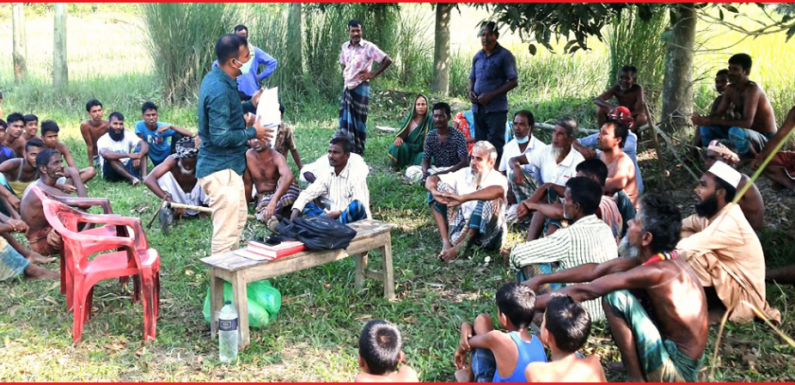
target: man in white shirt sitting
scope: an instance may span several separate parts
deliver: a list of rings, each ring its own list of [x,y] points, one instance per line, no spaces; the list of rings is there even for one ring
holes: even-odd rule
[[[426,189],[431,193],[433,200],[429,205],[442,239],[443,247],[438,257],[445,261],[453,260],[465,252],[470,245],[496,250],[500,248],[507,232],[505,226],[505,206],[508,183],[506,177],[493,169],[498,154],[493,145],[486,141],[479,141],[474,145],[470,161],[470,167],[446,174],[430,176],[426,181]]]
[[[110,181],[120,181],[125,180],[136,186],[141,183],[140,179],[147,177],[147,156],[149,147],[146,141],[140,138],[130,131],[124,128],[124,116],[118,112],[114,112],[109,117],[110,127],[107,133],[101,137],[97,142],[103,179]]]
[[[291,219],[295,219],[301,214],[311,216],[325,215],[346,224],[372,217],[369,206],[369,192],[366,182],[366,175],[355,172],[350,161],[352,145],[351,141],[346,137],[334,137],[331,141],[328,151],[328,162],[332,168],[317,174],[317,179],[305,190],[301,193],[293,204]],[[330,200],[330,209],[324,209],[317,206],[312,200],[323,197]]]
[[[560,202],[560,192],[565,191],[563,187],[572,178],[576,177],[576,166],[584,160],[581,154],[572,148],[572,144],[576,140],[578,127],[577,123],[572,117],[564,117],[557,120],[554,130],[551,145],[546,147],[543,151],[520,155],[510,160],[510,166],[514,167],[518,164],[522,165],[529,164],[539,169],[543,183],[531,197],[521,202],[517,208],[517,216],[521,219],[535,212],[528,232],[527,241],[537,239],[543,229],[545,235],[550,235],[563,225],[561,219],[552,219],[562,217],[562,206]]]
[[[328,155],[321,155],[315,162],[305,165],[300,169],[299,176],[299,182],[311,184],[316,180],[318,175],[332,170],[333,167],[330,165]],[[360,174],[366,177],[369,173],[369,168],[366,163],[360,155],[355,153],[351,153],[348,161],[356,174]],[[338,130],[334,135],[332,139],[338,137],[347,137],[346,131],[342,130]]]
[[[521,155],[530,156],[534,153],[542,151],[547,145],[532,135],[534,130],[534,116],[530,111],[523,110],[516,112],[513,118],[513,127],[515,138],[511,140],[504,146],[499,171],[508,178],[509,185],[508,196],[508,203],[517,203],[529,198],[535,192],[540,180],[540,170],[532,165],[521,165],[516,162],[509,167],[510,159]]]

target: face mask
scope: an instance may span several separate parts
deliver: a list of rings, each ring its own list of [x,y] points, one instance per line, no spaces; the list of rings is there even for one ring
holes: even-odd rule
[[[521,139],[517,137],[516,139],[515,139],[518,144],[524,144],[528,142],[530,137],[530,135],[525,136],[527,137],[521,138]]]
[[[241,74],[247,74],[250,70],[252,66],[253,60],[253,58],[251,58],[248,62],[244,63],[240,62],[239,60],[235,59],[238,63],[242,64],[242,67],[238,69],[241,71]]]

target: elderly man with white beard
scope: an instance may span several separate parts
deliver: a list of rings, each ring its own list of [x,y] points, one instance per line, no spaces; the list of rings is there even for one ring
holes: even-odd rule
[[[430,192],[432,200],[429,204],[443,243],[442,251],[438,254],[438,258],[444,261],[452,261],[462,254],[472,245],[492,250],[499,250],[507,233],[505,222],[505,206],[508,187],[507,179],[498,171],[494,169],[497,153],[495,147],[487,141],[479,141],[474,145],[470,159],[470,167],[461,169],[453,173],[429,176],[425,183],[426,189]]]
[[[554,233],[558,228],[562,227],[562,221],[559,216],[560,208],[559,198],[567,182],[576,175],[576,166],[584,160],[583,156],[571,146],[576,140],[578,128],[577,122],[572,117],[564,117],[557,120],[554,130],[551,145],[542,150],[520,155],[509,160],[511,167],[528,164],[540,170],[542,184],[531,197],[519,203],[516,213],[519,219],[524,218],[534,212],[532,221],[527,236],[527,241],[536,239],[542,231],[548,236]]]
[[[169,156],[161,163],[145,178],[144,183],[157,197],[168,202],[198,206],[205,205],[207,198],[195,175],[198,151],[194,137],[185,137],[176,142],[176,153]],[[184,215],[191,216],[197,215],[198,211],[175,209],[175,216],[180,217]]]
[[[616,258],[618,254],[616,242],[611,229],[605,222],[597,218],[595,214],[601,202],[602,188],[599,183],[587,177],[574,177],[567,182],[562,201],[564,219],[569,220],[570,226],[558,230],[550,236],[517,245],[510,254],[510,262],[513,268],[517,270],[517,281],[522,282],[539,275],[551,274],[561,270],[571,268],[585,264],[600,264]],[[592,321],[605,319],[604,313],[598,301],[587,301],[582,304],[590,314]],[[559,289],[563,286],[554,282],[535,288],[538,295]]]

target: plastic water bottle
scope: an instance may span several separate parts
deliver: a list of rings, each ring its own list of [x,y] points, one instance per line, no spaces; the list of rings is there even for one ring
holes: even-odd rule
[[[238,328],[238,314],[235,308],[232,306],[231,301],[226,301],[224,306],[219,313],[219,358],[221,362],[228,363],[234,362],[237,359],[239,335]]]

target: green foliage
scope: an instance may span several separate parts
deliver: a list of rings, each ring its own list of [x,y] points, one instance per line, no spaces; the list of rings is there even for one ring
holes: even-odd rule
[[[404,11],[399,14],[399,28],[396,28],[397,38],[396,50],[393,58],[396,62],[388,72],[389,77],[397,80],[402,84],[430,84],[433,76],[433,52],[434,46],[433,31],[434,19],[427,17],[426,9],[415,6],[411,8],[404,7]]]
[[[144,3],[143,8],[143,18],[145,25],[145,31],[148,35],[147,47],[163,86],[164,100],[173,103],[183,103],[196,99],[202,78],[210,70],[215,59],[214,50],[215,44],[219,37],[230,32],[238,19],[238,8],[224,3]]]

